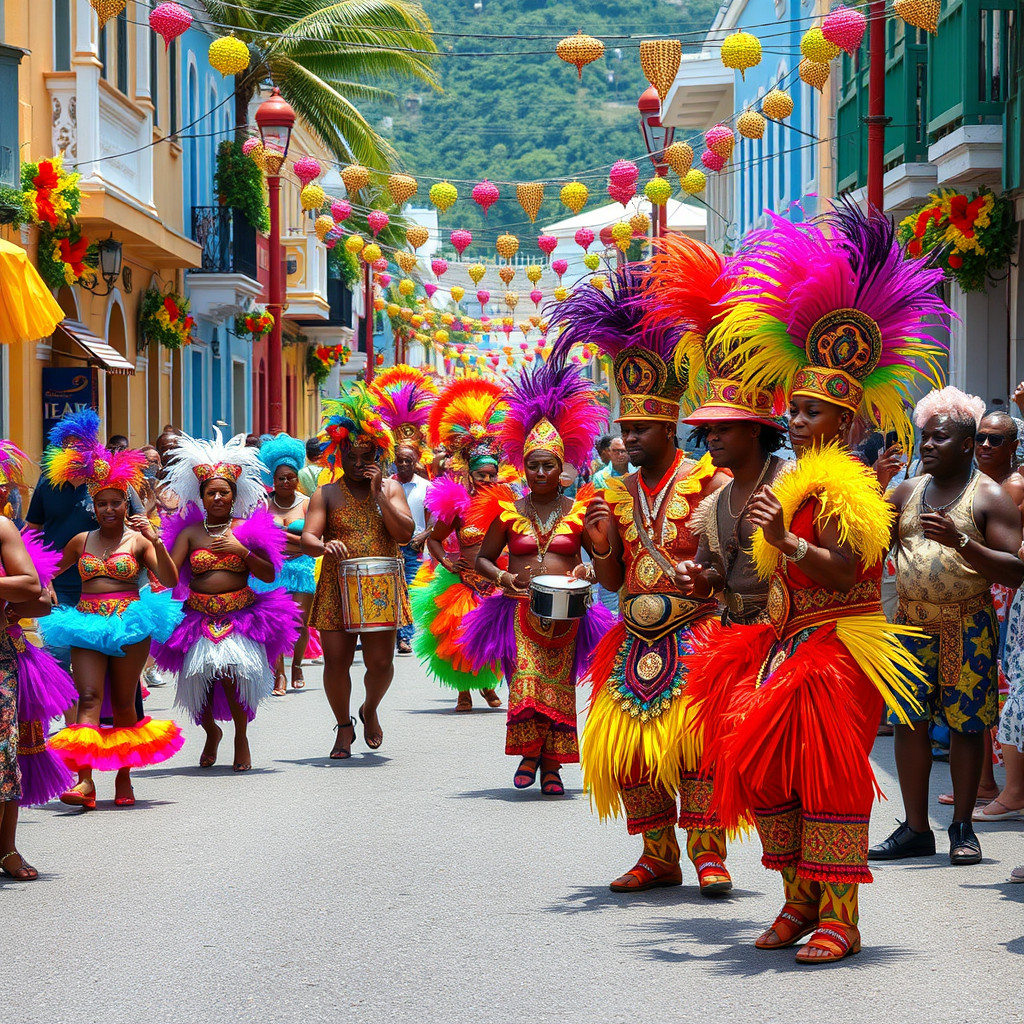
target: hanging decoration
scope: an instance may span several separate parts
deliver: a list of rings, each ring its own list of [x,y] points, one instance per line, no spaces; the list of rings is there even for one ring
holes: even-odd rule
[[[740,31],[729,35],[722,41],[720,54],[723,65],[727,68],[741,71],[741,76],[745,81],[745,71],[760,64],[762,57],[762,48],[760,40],[755,36],[749,33]]]
[[[529,297],[534,304],[536,308],[539,308],[544,297],[542,290],[534,288],[536,289],[531,290]]]
[[[824,38],[833,43],[852,56],[855,55],[861,44],[867,25],[867,19],[861,11],[840,4],[825,16],[821,28]]]
[[[478,285],[484,276],[486,271],[485,265],[478,263],[474,263],[468,269],[468,274],[474,286]]]
[[[477,298],[481,306],[485,306],[489,303],[491,296],[490,292],[486,290],[479,290],[477,293]]]
[[[249,334],[254,342],[271,332],[274,324],[274,316],[264,308],[254,308],[236,316],[234,320],[234,332],[237,337],[244,337]]]
[[[731,157],[735,142],[735,137],[731,128],[723,124],[716,124],[705,133],[705,141],[707,148],[727,161]]]
[[[243,142],[242,149],[242,153],[253,161],[261,171],[266,172],[266,151],[260,138],[256,136],[251,136]]]
[[[672,194],[672,187],[666,178],[662,177],[655,177],[646,183],[644,187],[644,194],[653,204],[660,207],[665,205]]]
[[[830,76],[830,65],[826,63],[817,63],[803,57],[799,63],[798,72],[800,79],[817,90],[822,91]]]
[[[600,264],[600,256],[596,253],[588,253],[583,257],[583,262],[586,268],[591,271],[596,271]]]
[[[444,259],[439,257],[433,259],[431,262],[431,269],[435,276],[439,278],[447,272],[449,268],[449,263]]]
[[[564,38],[556,45],[556,55],[562,60],[577,67],[579,80],[581,80],[583,67],[598,59],[604,54],[605,48],[603,42],[591,36],[583,34],[581,30],[575,35]]]
[[[225,77],[229,75],[235,75],[247,69],[250,63],[250,53],[247,45],[232,34],[215,40],[210,45],[208,53],[208,60],[211,66]]]
[[[399,209],[418,192],[418,180],[411,175],[403,173],[394,173],[389,176],[387,180],[388,191],[394,203]]]
[[[366,243],[360,235],[350,235],[345,239],[344,246],[346,250],[353,255],[358,254]]]
[[[504,301],[507,308],[511,310],[514,310],[519,300],[519,296],[517,292],[511,291],[507,291],[504,297]]]
[[[499,277],[504,284],[508,286],[514,278],[516,274],[515,268],[510,265],[503,265],[498,269]]]
[[[578,215],[586,204],[589,197],[589,189],[582,182],[574,181],[564,185],[560,191],[560,200],[574,215]]]
[[[21,185],[24,198],[34,225],[65,233],[74,222],[74,218],[80,210],[81,194],[79,186],[80,174],[67,172],[64,168],[62,155],[36,162],[24,162],[21,167]]]
[[[489,209],[500,197],[499,189],[486,179],[476,185],[472,190],[471,197],[481,208],[486,218]]]
[[[367,215],[367,224],[375,238],[390,224],[390,217],[386,212],[379,210],[371,210]]]
[[[540,281],[543,272],[543,268],[536,264],[532,264],[526,267],[525,274],[530,283],[535,285]]]
[[[642,212],[637,212],[630,217],[629,223],[634,235],[643,237],[649,233],[651,226],[651,221],[647,214]]]
[[[691,169],[681,180],[681,186],[688,194],[695,195],[705,190],[706,185],[706,175],[698,169]]]
[[[369,170],[365,166],[358,164],[349,164],[341,170],[340,175],[344,184],[349,197],[353,197],[360,191],[368,186],[370,178]]]
[[[620,159],[615,162],[610,169],[609,176],[608,194],[614,200],[620,203],[625,207],[635,195],[639,172],[637,165],[629,161]]]
[[[726,158],[707,148],[701,155],[701,161],[704,166],[710,170],[715,172],[719,172],[723,169],[727,162]]]
[[[37,263],[40,275],[48,287],[55,290],[65,285],[71,286],[84,282],[91,282],[95,277],[98,264],[98,250],[82,233],[78,223],[72,218],[66,226],[55,231],[44,225],[40,229]]]
[[[574,238],[575,242],[582,247],[585,253],[589,250],[589,246],[595,241],[595,234],[590,228],[582,227],[576,231]]]
[[[558,259],[551,262],[551,268],[559,281],[560,281],[568,269],[568,261],[564,259]]]
[[[425,244],[429,239],[429,229],[422,225],[410,225],[406,230],[405,237],[408,244],[416,251]]]
[[[351,215],[352,209],[351,204],[346,200],[333,200],[330,207],[331,214],[336,224],[341,224]]]
[[[293,171],[303,187],[320,177],[323,171],[320,162],[311,156],[305,155],[294,162]]]
[[[373,266],[383,258],[380,246],[375,243],[368,243],[361,251],[360,256],[364,262]],[[385,263],[385,269],[387,264]]]
[[[649,82],[656,90],[660,100],[664,102],[679,70],[681,59],[681,41],[665,39],[641,41],[639,54],[642,71]]]
[[[519,241],[517,237],[511,234],[504,233],[497,238],[495,246],[498,253],[501,257],[507,260],[511,260],[517,252],[519,247]]]
[[[452,285],[450,289],[450,293],[453,300],[457,303],[460,303],[465,293],[465,289],[460,285]]]
[[[607,285],[607,277],[604,275],[593,275],[590,279],[590,283],[596,288],[603,291]]]
[[[438,285],[433,282],[426,282],[423,287],[428,299],[432,299],[438,289]]]
[[[569,289],[560,285],[553,290],[553,297],[558,302],[564,301],[569,296]]]
[[[189,29],[193,22],[193,15],[178,3],[168,2],[160,4],[151,11],[149,17],[149,26],[165,40],[165,50],[169,48],[170,43]]]
[[[544,197],[544,184],[537,182],[517,184],[517,199],[520,205],[532,223],[534,223],[542,205]]]
[[[456,229],[450,233],[450,242],[460,258],[468,247],[472,244],[473,238],[472,234],[469,230],[463,229]]]
[[[394,252],[394,260],[405,274],[411,274],[418,264],[418,259],[415,254],[402,250]]]
[[[895,14],[908,24],[921,29],[933,35],[938,33],[938,22],[941,9],[940,0],[894,0],[893,9]]]
[[[540,235],[537,240],[538,247],[545,255],[550,256],[557,247],[558,241],[556,237],[549,235]]]
[[[322,187],[314,183],[310,183],[302,188],[300,195],[300,200],[303,212],[308,212],[319,210],[324,206],[326,199],[326,195]]]
[[[787,91],[775,88],[768,92],[762,99],[761,110],[764,116],[774,121],[781,121],[787,118],[792,114],[794,107],[792,98]]]
[[[415,291],[415,282],[408,278],[404,278],[399,281],[398,289],[400,294],[404,297],[410,297]]]
[[[762,115],[751,109],[746,109],[737,120],[737,129],[742,137],[753,139],[763,138],[767,125],[766,119]]]
[[[189,313],[190,301],[174,291],[164,295],[155,288],[149,288],[144,294],[141,306],[140,319],[140,334],[149,344],[158,344],[169,350],[177,350],[192,343],[193,318]]]
[[[630,223],[625,221],[621,221],[611,225],[611,237],[616,247],[623,253],[627,252],[632,242],[633,234],[633,229]]]
[[[431,202],[443,215],[458,199],[458,192],[456,187],[447,181],[443,181],[434,184],[430,189],[428,194]]]
[[[695,155],[691,146],[684,142],[676,141],[665,150],[665,159],[669,166],[681,180],[690,169]]]
[[[90,5],[96,13],[100,30],[103,29],[107,21],[120,15],[125,9],[127,5],[127,0],[90,0]]]
[[[827,64],[839,54],[840,50],[839,46],[825,37],[821,28],[813,27],[806,31],[801,40],[800,46],[801,54],[808,60],[815,63],[823,63]]]
[[[334,222],[333,218],[327,215],[321,215],[316,218],[314,225],[314,229],[319,241],[324,242],[327,236],[334,228]]]

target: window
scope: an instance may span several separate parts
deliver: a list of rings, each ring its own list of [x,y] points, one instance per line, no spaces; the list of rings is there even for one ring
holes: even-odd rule
[[[20,175],[19,146],[19,118],[14,117],[0,117],[0,183],[13,187],[19,185]],[[0,44],[0,96],[17,97],[18,91],[19,65],[22,57],[22,50]]]
[[[54,28],[54,60],[53,65],[55,71],[69,71],[71,67],[71,23],[70,0],[54,0],[53,6]]]
[[[116,22],[116,85],[118,90],[127,96],[129,90],[129,77],[128,62],[129,56],[127,11],[123,10],[117,17]]]
[[[149,83],[151,101],[153,106],[153,126],[159,126],[159,54],[157,43],[158,36],[155,32],[150,34],[150,60]]]
[[[106,80],[109,80],[108,56],[108,24],[99,31],[98,42],[98,56],[101,66],[101,77]]]
[[[178,65],[178,40],[176,39],[170,44],[168,61],[169,71],[169,94],[170,116],[170,135],[176,135],[179,127]]]

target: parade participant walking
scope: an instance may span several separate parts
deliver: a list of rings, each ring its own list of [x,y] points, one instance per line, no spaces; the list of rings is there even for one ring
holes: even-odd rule
[[[89,408],[65,418],[53,428],[43,461],[49,481],[55,486],[85,479],[99,529],[77,534],[65,547],[56,573],[76,564],[82,581],[82,596],[75,607],[57,606],[42,623],[43,636],[56,648],[70,647],[75,684],[80,697],[76,722],[53,737],[52,746],[78,777],[78,783],[60,796],[63,803],[93,809],[97,800],[92,771],[116,770],[115,805],[128,806],[135,804],[129,769],[157,763],[171,757],[184,743],[176,723],[138,716],[135,692],[153,640],[165,640],[182,616],[169,591],[140,590],[140,574],[147,570],[165,587],[173,587],[178,577],[174,564],[151,522],[143,515],[128,517],[128,491],[140,480],[144,456],[134,450],[109,451],[98,443],[99,417]],[[105,694],[109,699],[114,726],[100,726]]]
[[[596,576],[604,589],[620,590],[620,616],[594,653],[590,673],[592,693],[581,745],[584,786],[602,820],[625,812],[628,833],[643,836],[643,851],[635,866],[611,883],[613,891],[630,892],[682,884],[675,824],[691,829],[687,849],[704,893],[722,892],[732,884],[724,867],[725,847],[723,836],[704,828],[698,781],[699,748],[691,729],[681,657],[688,649],[690,627],[716,610],[715,602],[684,597],[675,583],[675,565],[696,555],[697,540],[688,523],[700,500],[727,481],[706,456],[695,465],[676,444],[676,425],[687,382],[685,367],[673,368],[682,327],[648,322],[651,310],[645,273],[634,265],[618,270],[607,293],[585,284],[557,308],[553,317],[567,322],[556,347],[590,342],[612,357],[620,404],[618,422],[629,460],[639,471],[622,479],[611,478],[603,494],[589,503],[585,525],[593,547]]]
[[[248,772],[252,763],[247,731],[260,703],[273,688],[273,664],[295,645],[299,626],[299,608],[283,588],[256,594],[249,584],[251,576],[270,584],[282,565],[285,536],[266,509],[260,450],[247,445],[241,433],[225,444],[218,429],[212,442],[180,435],[167,472],[168,486],[181,498],[182,512],[164,521],[163,532],[181,579],[176,596],[185,602],[184,620],[155,652],[158,667],[177,676],[176,702],[208,736],[198,764],[202,769],[214,766],[223,732],[217,722],[232,720],[234,727],[233,771]]]
[[[506,460],[525,477],[527,493],[518,499],[510,487],[488,487],[474,500],[469,517],[470,527],[487,530],[476,560],[477,570],[501,589],[467,617],[464,633],[467,654],[474,665],[501,664],[510,688],[505,753],[521,758],[512,783],[521,790],[533,784],[539,769],[543,794],[559,796],[565,793],[560,767],[580,761],[576,724],[576,684],[599,637],[610,626],[611,616],[601,604],[592,604],[582,619],[545,619],[530,608],[530,584],[536,577],[589,574],[589,566],[581,569],[580,549],[593,553],[590,537],[583,536],[583,520],[592,490],[588,486],[576,501],[562,495],[558,481],[564,466],[584,463],[607,412],[596,401],[593,385],[567,363],[565,353],[523,373],[510,383],[507,414],[501,426],[500,439]],[[508,569],[499,565],[499,555],[508,550]]]
[[[436,400],[429,419],[428,438],[432,448],[443,447],[447,453],[446,475],[434,479],[428,487],[426,505],[434,524],[425,546],[435,564],[431,575],[421,579],[411,592],[417,631],[413,647],[422,664],[438,682],[459,692],[455,711],[472,711],[472,690],[478,690],[490,707],[502,707],[495,689],[500,679],[494,662],[473,666],[465,654],[462,633],[468,616],[494,588],[490,580],[474,567],[487,524],[471,526],[468,519],[471,502],[479,487],[497,482],[501,453],[497,435],[507,411],[507,394],[498,384],[473,377],[453,381]]]
[[[928,795],[932,758],[928,726],[935,717],[950,729],[949,766],[953,784],[953,821],[949,829],[951,864],[962,865],[981,862],[981,847],[971,824],[984,759],[988,754],[987,732],[998,718],[998,624],[991,591],[993,582],[1015,588],[1024,580],[1024,565],[1017,556],[1022,540],[1021,515],[1012,497],[997,483],[975,467],[975,436],[984,414],[984,401],[950,387],[927,394],[916,406],[914,419],[922,434],[919,449],[923,475],[898,485],[890,500],[899,517],[894,530],[899,608],[897,621],[915,626],[926,635],[903,638],[904,645],[921,662],[927,678],[918,686],[916,701],[898,721],[893,715],[895,756],[907,818],[888,839],[868,851],[872,861],[934,855],[936,842],[928,820]]]
[[[690,657],[691,689],[705,733],[706,767],[715,780],[712,808],[724,826],[736,825],[751,809],[763,846],[762,864],[781,873],[786,901],[777,919],[755,942],[759,949],[782,949],[813,933],[797,957],[799,963],[832,963],[860,950],[858,885],[872,880],[867,865],[868,820],[877,789],[869,759],[884,697],[891,707],[912,696],[908,683],[919,671],[880,609],[881,560],[888,547],[892,516],[871,470],[852,456],[845,442],[856,414],[876,414],[880,428],[910,435],[900,397],[933,366],[938,352],[926,322],[948,312],[934,290],[941,272],[905,258],[889,220],[846,208],[823,223],[795,224],[773,216],[773,229],[757,234],[729,268],[741,277],[733,294],[737,299],[713,339],[732,360],[744,388],[783,386],[790,400],[790,439],[799,458],[794,469],[755,493],[745,514],[756,529],[752,551],[759,578],[768,580],[768,625],[739,626],[719,633]]]
[[[282,433],[264,442],[260,449],[260,459],[266,467],[264,480],[271,488],[268,500],[268,508],[278,526],[285,531],[284,561],[274,579],[268,584],[254,576],[250,584],[257,594],[273,588],[281,588],[293,598],[300,613],[300,630],[292,652],[291,671],[291,687],[297,690],[305,686],[302,665],[309,639],[308,620],[316,585],[314,575],[315,560],[301,552],[301,537],[309,499],[298,490],[298,475],[305,463],[305,444],[298,439]],[[274,696],[286,695],[288,680],[285,671],[285,656],[281,655],[274,667]]]
[[[324,402],[325,416],[321,435],[324,455],[331,468],[342,467],[342,479],[319,487],[310,501],[302,537],[303,551],[314,557],[324,556],[309,623],[320,632],[325,658],[324,688],[336,720],[337,738],[329,756],[333,759],[349,759],[355,736],[355,720],[350,713],[351,683],[350,672],[357,642],[361,644],[364,666],[365,701],[358,710],[367,746],[376,751],[384,740],[377,710],[393,679],[397,629],[412,620],[403,575],[398,582],[398,606],[393,610],[397,628],[374,631],[346,631],[338,566],[342,560],[366,557],[400,558],[400,545],[410,542],[415,525],[400,484],[382,476],[381,464],[394,459],[394,438],[375,410],[373,397],[361,383],[353,383],[340,399]]]
[[[409,543],[401,547],[406,585],[411,586],[420,567],[423,549],[428,536],[425,503],[428,486],[423,463],[431,463],[431,454],[426,447],[426,427],[430,411],[437,397],[437,388],[433,380],[421,371],[403,364],[388,368],[376,376],[371,387],[380,416],[390,430],[396,442],[394,478],[401,484],[414,519],[414,534]],[[397,654],[411,655],[415,624],[411,622],[398,630]]]

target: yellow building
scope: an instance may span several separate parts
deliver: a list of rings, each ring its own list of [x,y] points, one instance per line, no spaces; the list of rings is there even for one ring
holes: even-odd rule
[[[9,0],[0,7],[0,42],[24,50],[18,78],[18,129],[21,159],[35,161],[63,152],[66,165],[81,172],[82,202],[78,222],[90,241],[112,238],[122,245],[122,269],[116,278],[93,289],[61,287],[57,297],[70,322],[36,344],[5,347],[3,430],[35,460],[43,447],[43,370],[48,367],[78,367],[95,371],[99,411],[107,434],[123,432],[134,446],[153,439],[166,422],[182,423],[181,354],[140,344],[138,327],[142,295],[151,286],[183,292],[182,270],[200,265],[200,247],[183,233],[182,150],[174,135],[180,123],[180,91],[170,77],[175,50],[168,55],[146,23],[148,5],[129,1],[126,11],[99,31],[95,14],[85,0]],[[37,231],[24,228],[4,236],[36,254]]]

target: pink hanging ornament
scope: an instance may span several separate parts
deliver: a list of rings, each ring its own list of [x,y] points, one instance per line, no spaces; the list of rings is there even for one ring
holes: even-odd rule
[[[308,156],[304,156],[295,162],[293,169],[296,176],[304,187],[322,174],[322,167],[319,161],[312,157]]]
[[[253,150],[259,147],[262,147],[262,141],[260,137],[256,136],[250,136],[242,143],[242,154],[249,157]]]
[[[489,181],[485,179],[474,187],[471,194],[473,199],[483,210],[485,217],[490,207],[500,198],[499,189]]]
[[[636,187],[639,175],[639,171],[636,165],[630,161],[618,160],[613,165],[609,173],[608,193],[611,198],[625,206],[636,194]]]
[[[428,297],[428,298],[432,298],[435,293],[438,291],[438,286],[432,282],[429,282],[424,285],[424,289]]]
[[[379,273],[378,280],[382,286],[386,288],[390,285],[392,279],[390,274],[386,273]],[[385,262],[384,260],[386,267],[386,259]]]
[[[703,152],[701,158],[702,164],[710,170],[718,172],[723,169],[727,161],[725,157],[708,149]]]
[[[373,270],[381,274],[387,270],[388,265],[388,261],[386,257],[382,256],[371,264]]]
[[[150,27],[164,39],[166,47],[169,48],[170,43],[189,29],[193,22],[193,15],[178,3],[169,2],[160,4],[152,10],[149,16]]]
[[[856,54],[862,42],[867,23],[865,15],[861,11],[840,5],[824,17],[821,27],[823,37],[852,56]]]
[[[374,237],[377,237],[382,230],[388,226],[390,219],[387,213],[379,210],[371,210],[367,216],[367,223]]]
[[[440,277],[444,275],[449,268],[447,261],[442,258],[436,258],[431,261],[431,268],[436,277]]]
[[[350,216],[352,211],[351,204],[346,200],[334,200],[331,204],[330,210],[335,223],[340,224]]]
[[[537,240],[538,247],[545,255],[550,256],[557,246],[559,240],[553,236],[545,235],[540,235]]]
[[[486,306],[489,302],[492,294],[486,290],[479,290],[477,293],[477,298],[481,306]]]
[[[732,153],[735,142],[734,132],[724,124],[717,124],[708,130],[705,134],[706,145],[709,150],[728,160]]]
[[[574,237],[576,243],[582,247],[584,252],[588,251],[589,247],[595,240],[595,234],[591,229],[583,227],[577,230]]]
[[[457,253],[461,257],[466,249],[472,244],[473,238],[471,231],[463,229],[456,229],[450,233],[450,240]]]
[[[553,260],[550,267],[555,274],[560,282],[568,267],[568,261],[564,259]]]
[[[539,307],[541,302],[543,299],[543,292],[539,289],[532,289],[529,296],[536,307]]]

